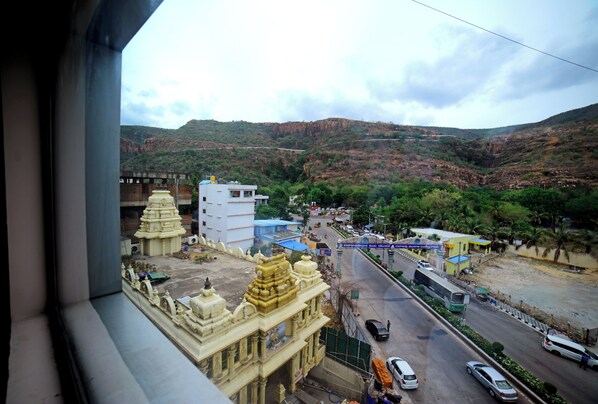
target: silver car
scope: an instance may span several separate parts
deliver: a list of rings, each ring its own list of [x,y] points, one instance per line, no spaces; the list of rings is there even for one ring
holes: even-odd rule
[[[518,397],[518,393],[500,373],[489,365],[476,361],[470,361],[466,363],[466,368],[467,372],[475,377],[489,392],[491,396],[505,402],[517,401]]]

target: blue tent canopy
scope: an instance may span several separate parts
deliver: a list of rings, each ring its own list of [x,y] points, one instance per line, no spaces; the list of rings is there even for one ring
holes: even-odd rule
[[[295,251],[302,251],[309,250],[309,246],[305,244],[296,241],[290,240],[286,240],[288,241],[284,241],[277,243],[279,246]]]
[[[455,264],[456,264],[460,262],[462,263],[467,261],[469,258],[470,257],[460,255],[462,256],[455,256],[447,259],[451,262]]]

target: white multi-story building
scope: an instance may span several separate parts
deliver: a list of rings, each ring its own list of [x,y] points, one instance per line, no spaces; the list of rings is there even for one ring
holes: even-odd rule
[[[256,185],[244,185],[234,182],[219,184],[212,176],[212,180],[204,180],[199,183],[198,208],[198,233],[207,239],[217,242],[221,241],[226,245],[234,248],[239,247],[246,250],[252,246],[254,241],[254,226]]]

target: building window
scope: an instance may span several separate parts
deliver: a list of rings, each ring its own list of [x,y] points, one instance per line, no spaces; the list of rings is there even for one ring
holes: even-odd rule
[[[206,197],[204,196],[202,199],[202,201],[206,202],[204,201],[206,201]]]
[[[238,191],[230,191],[230,197],[235,198],[241,197],[240,196],[240,191],[236,190]]]
[[[206,233],[202,233],[202,237],[207,238],[207,237]]]
[[[240,344],[240,342],[237,342],[235,345],[234,361],[235,363],[239,362]]]
[[[202,213],[205,214],[206,214],[206,209],[202,209]]]
[[[213,375],[213,360],[211,356],[209,359],[208,357],[208,367],[206,376],[211,379]]]
[[[206,226],[206,222],[204,221],[202,221],[202,226]]]
[[[253,354],[252,353],[252,338],[253,337],[249,336],[247,338],[247,355]]]
[[[221,358],[221,364],[222,370],[226,370],[228,366],[228,353],[227,349],[226,349],[222,351]]]
[[[253,191],[244,191],[244,197],[252,197],[253,195]]]

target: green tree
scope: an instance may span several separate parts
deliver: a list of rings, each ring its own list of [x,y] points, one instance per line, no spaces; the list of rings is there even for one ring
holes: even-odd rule
[[[362,205],[355,209],[352,215],[352,220],[355,225],[361,227],[369,223],[369,220],[371,216],[371,212],[369,206],[366,205]]]
[[[430,225],[434,219],[434,213],[432,209],[432,208],[425,206],[420,206],[419,211],[418,209],[419,217],[416,222],[417,225],[430,226]]]
[[[520,205],[507,202],[503,202],[499,207],[498,212],[498,218],[499,222],[506,224],[512,224],[518,221],[527,221],[529,216],[529,210],[524,207]]]
[[[264,219],[270,219],[274,218],[278,216],[279,210],[275,208],[268,205],[267,205],[262,204],[257,206],[255,215],[255,219],[259,220]]]
[[[596,246],[598,242],[598,239],[595,233],[586,229],[584,229],[575,234],[573,242],[575,247],[581,249],[582,253],[590,254],[596,257],[597,253]]]
[[[436,215],[453,209],[453,208],[461,198],[461,195],[457,192],[450,192],[446,190],[434,189],[422,197],[422,206],[430,208]]]
[[[322,182],[319,182],[312,188],[307,197],[307,202],[316,202],[317,205],[321,207],[330,207],[333,203],[332,192],[326,183]]]
[[[304,234],[305,235],[307,235],[309,219],[310,219],[310,211],[309,206],[301,201],[299,207],[299,213],[303,220]]]
[[[349,195],[349,192],[343,187],[342,187],[335,190],[334,191],[332,196],[333,200],[333,205],[336,207],[340,207],[345,205]]]
[[[459,231],[463,232],[467,234],[477,234],[483,231],[483,224],[480,220],[478,216],[473,216],[473,215],[464,218],[461,224]]]
[[[545,214],[549,221],[552,229],[555,230],[556,224],[563,211],[564,203],[565,202],[563,196],[559,191],[552,189],[543,189],[535,187],[531,187],[522,191],[517,198],[519,203],[530,210],[541,214]]]
[[[347,204],[352,207],[357,207],[368,204],[368,193],[367,189],[361,187],[352,190],[347,199]]]
[[[491,241],[491,249],[496,250],[499,245],[500,245],[499,241],[503,234],[501,228],[498,223],[494,222],[489,225],[484,227],[484,232],[483,234],[485,238]]]
[[[568,201],[565,206],[565,215],[570,216],[577,226],[592,229],[596,228],[596,223],[598,223],[598,190],[588,195],[579,196]]]
[[[569,246],[573,240],[569,231],[565,229],[562,223],[555,231],[547,233],[549,243],[541,257],[546,257],[554,250],[553,260],[557,262],[562,252],[568,262],[569,260]]]
[[[290,256],[288,261],[293,265],[297,262],[301,260],[301,258],[304,253],[303,253],[299,251],[293,251]]]
[[[539,249],[538,247],[546,232],[542,229],[538,227],[533,227],[531,231],[525,235],[525,244],[527,249],[535,248],[536,257],[539,255]],[[517,249],[521,246],[517,246],[516,249]]]
[[[268,187],[263,187],[258,189],[258,193],[269,196],[268,206],[277,210],[277,214],[275,216],[283,220],[290,220],[291,218],[289,214],[289,199],[288,188],[284,185],[275,185]]]

